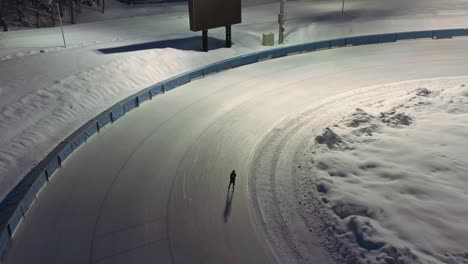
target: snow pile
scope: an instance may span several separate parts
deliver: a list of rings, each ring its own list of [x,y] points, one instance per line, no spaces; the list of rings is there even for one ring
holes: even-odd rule
[[[0,176],[0,199],[2,199],[17,182],[24,175],[40,161],[42,157],[75,130],[88,121],[114,104],[146,87],[200,65],[205,65],[220,60],[220,53],[213,52],[208,58],[204,53],[183,51],[172,49],[162,49],[164,50],[147,51],[108,63],[55,82],[52,86],[43,89],[39,89],[22,96],[16,101],[10,104],[0,105]],[[222,53],[227,54],[234,51],[226,50]],[[4,93],[0,87],[0,95]]]
[[[313,180],[329,235],[334,236],[342,256],[353,263],[468,263],[468,87],[463,84],[452,88],[429,89],[421,87],[396,98],[390,98],[358,108],[348,116],[324,129],[311,144],[312,166],[308,174]]]

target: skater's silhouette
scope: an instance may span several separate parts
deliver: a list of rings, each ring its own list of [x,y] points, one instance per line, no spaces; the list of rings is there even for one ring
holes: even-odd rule
[[[233,186],[233,190],[235,188],[235,184],[236,176],[237,176],[235,170],[233,170],[230,175],[230,184],[229,182],[228,191],[230,188],[232,183]]]
[[[234,194],[234,190],[232,190],[232,191],[228,189],[226,200],[226,202],[223,215],[224,221],[226,223],[227,223],[231,212],[231,208]]]

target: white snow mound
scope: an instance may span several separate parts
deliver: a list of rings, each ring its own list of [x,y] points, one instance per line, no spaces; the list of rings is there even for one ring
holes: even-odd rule
[[[327,128],[315,140],[313,148],[315,152],[311,174],[317,179],[315,184],[325,211],[330,215],[339,240],[349,243],[357,262],[386,263],[468,263],[468,88],[464,84],[455,87],[430,90],[422,87],[395,100],[390,99],[366,106]]]

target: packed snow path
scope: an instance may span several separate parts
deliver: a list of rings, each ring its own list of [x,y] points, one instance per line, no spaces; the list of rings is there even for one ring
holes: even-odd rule
[[[263,231],[256,228],[251,214],[248,191],[248,176],[257,145],[284,118],[331,96],[363,87],[397,81],[425,78],[467,75],[468,64],[467,39],[426,40],[336,49],[288,57],[264,62],[223,72],[188,84],[155,99],[129,114],[93,138],[68,159],[39,197],[18,229],[4,259],[5,263],[173,263],[272,263],[269,249],[265,249]],[[315,252],[310,263],[326,263],[330,261],[314,236],[309,250]],[[237,171],[237,182],[234,193],[228,193],[229,175],[233,168]]]

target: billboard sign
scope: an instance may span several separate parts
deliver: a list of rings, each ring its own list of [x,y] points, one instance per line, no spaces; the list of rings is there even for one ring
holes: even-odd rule
[[[189,0],[190,30],[195,31],[206,30],[214,28],[227,26],[235,24],[241,23],[242,18],[241,13],[241,0]]]

